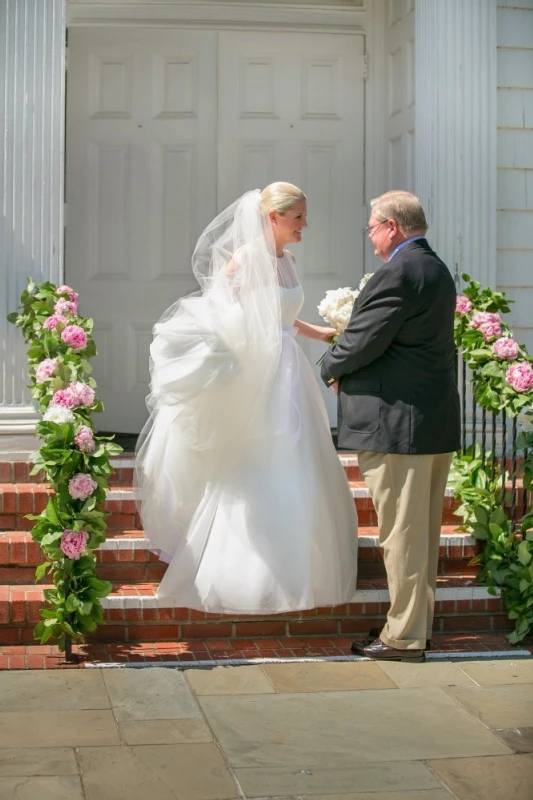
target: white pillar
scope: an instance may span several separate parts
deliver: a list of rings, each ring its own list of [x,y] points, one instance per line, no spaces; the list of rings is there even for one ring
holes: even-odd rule
[[[430,242],[453,273],[467,272],[485,285],[496,286],[496,189],[497,171],[496,138],[497,133],[496,24],[497,0],[415,0],[415,124],[416,150],[415,189],[428,215]]]
[[[55,283],[62,282],[63,268],[63,207],[65,72],[65,0],[1,0],[0,5],[0,185],[3,207],[0,216],[0,455],[22,456],[36,445],[32,435],[38,417],[26,387],[28,382],[25,349],[21,332],[6,321],[6,314],[16,310],[29,275],[37,282],[49,280]]]

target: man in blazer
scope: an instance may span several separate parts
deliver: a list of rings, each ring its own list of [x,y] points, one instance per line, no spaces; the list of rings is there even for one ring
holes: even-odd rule
[[[452,454],[460,445],[460,407],[455,375],[455,353],[453,329],[456,294],[453,277],[425,239],[427,225],[424,212],[416,196],[402,191],[390,191],[372,201],[367,232],[383,265],[366,284],[356,301],[348,328],[326,354],[322,366],[322,378],[338,395],[338,446],[358,451],[359,467],[369,488],[377,512],[380,544],[383,550],[391,603],[385,626],[378,638],[351,646],[354,651],[376,659],[423,661],[432,630],[443,498]]]

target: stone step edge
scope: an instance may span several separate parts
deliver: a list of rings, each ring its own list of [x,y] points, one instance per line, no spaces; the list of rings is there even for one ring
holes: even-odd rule
[[[149,537],[125,537],[110,537],[99,546],[98,550],[114,551],[151,549]],[[457,531],[441,533],[439,544],[442,547],[450,547],[474,546],[478,540],[468,533]],[[380,547],[378,534],[373,534],[360,533],[358,538],[359,548],[376,548]],[[11,533],[20,537],[19,542],[23,544],[33,542],[30,531],[0,531],[0,544],[3,538]],[[453,528],[453,526],[443,526],[443,528]],[[361,526],[360,531],[366,528]]]
[[[106,493],[106,501],[114,501],[135,500],[139,499],[139,492],[138,488],[131,486],[119,488],[110,488]],[[12,484],[17,494],[19,494],[25,490],[33,494],[47,494],[51,491],[49,487],[44,484],[38,484],[29,482],[25,483]],[[349,481],[351,495],[354,499],[361,498],[371,498],[371,493],[367,486],[361,481]],[[454,488],[451,486],[446,486],[445,497],[449,498],[454,496]],[[11,484],[6,485],[11,486]]]
[[[110,609],[127,609],[150,608],[154,609],[173,608],[183,608],[170,597],[157,597],[153,590],[148,594],[123,594],[113,593],[101,600],[103,608]],[[437,587],[435,595],[435,602],[450,601],[461,601],[492,600],[499,599],[499,592],[495,595],[489,592],[487,587],[476,585],[472,579],[465,578],[466,585],[449,587]],[[341,603],[340,607],[353,604],[388,603],[390,599],[388,589],[358,589],[350,601]],[[45,589],[52,588],[52,586],[39,586],[31,585],[16,585],[0,588],[8,590],[4,602],[10,602],[11,591],[25,596],[29,591],[34,601],[38,599],[37,595],[43,596],[43,606],[45,602],[43,595]],[[229,618],[235,617],[237,621],[257,618],[262,619],[271,618],[293,613],[303,613],[304,610],[290,612],[285,612],[278,614],[274,612],[262,615],[250,613],[244,614],[219,614]]]
[[[181,607],[173,602],[173,598],[159,598],[154,595],[111,595],[101,601],[104,608],[124,609],[131,608],[170,608]],[[474,600],[483,600],[496,599],[500,596],[491,595],[486,587],[474,585],[467,586],[436,588],[435,601]],[[390,603],[390,597],[387,589],[364,589],[358,590],[348,604],[367,603]],[[252,614],[245,614],[246,617],[259,617],[262,615]],[[266,616],[275,616],[274,613]],[[230,618],[231,614],[225,614]]]
[[[137,500],[139,495],[138,490],[133,488],[111,489],[106,493],[106,500],[110,501]],[[371,499],[370,489],[360,482],[350,482],[350,491],[354,499]],[[454,498],[454,488],[451,486],[446,486],[445,497],[450,498]]]

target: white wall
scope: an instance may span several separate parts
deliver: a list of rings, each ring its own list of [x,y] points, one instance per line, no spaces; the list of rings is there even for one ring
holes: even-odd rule
[[[414,4],[413,0],[388,0],[385,21],[386,28],[385,41],[387,68],[387,108],[386,119],[388,176],[387,187],[414,191],[415,89],[415,74],[414,69],[415,45],[414,41],[415,33]]]
[[[0,166],[0,190],[2,194],[2,212],[0,216],[0,453],[17,450],[26,433],[31,433],[37,417],[26,388],[28,382],[26,352],[20,331],[6,321],[6,314],[16,310],[29,275],[37,281],[62,282],[63,247],[64,61],[65,11],[64,0],[0,0]]]
[[[533,0],[499,0],[497,21],[498,109],[497,270],[497,284],[516,302],[507,318],[514,330],[517,341],[527,344],[529,352],[533,354]]]

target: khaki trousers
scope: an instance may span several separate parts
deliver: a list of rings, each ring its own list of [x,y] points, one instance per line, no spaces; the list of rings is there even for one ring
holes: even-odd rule
[[[385,644],[400,649],[425,649],[425,640],[431,638],[434,610],[440,534],[442,517],[442,506],[452,454],[422,455],[406,455],[359,451],[358,455],[360,470],[369,489],[377,512],[380,544],[383,549],[391,603],[386,623],[379,637]]]

